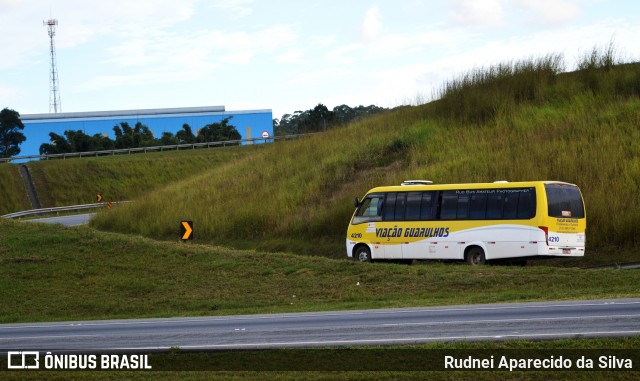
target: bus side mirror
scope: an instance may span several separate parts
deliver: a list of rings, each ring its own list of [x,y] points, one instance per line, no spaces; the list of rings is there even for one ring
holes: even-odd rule
[[[357,197],[355,197],[354,202],[354,207],[356,208],[358,207],[360,203]]]

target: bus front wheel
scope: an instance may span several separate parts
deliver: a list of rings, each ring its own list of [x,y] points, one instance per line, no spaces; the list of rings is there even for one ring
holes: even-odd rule
[[[369,248],[365,246],[360,246],[355,252],[354,259],[359,262],[372,262],[371,254]]]
[[[484,265],[486,261],[485,254],[482,248],[475,246],[470,249],[467,254],[466,259],[467,263],[472,266],[479,266]]]

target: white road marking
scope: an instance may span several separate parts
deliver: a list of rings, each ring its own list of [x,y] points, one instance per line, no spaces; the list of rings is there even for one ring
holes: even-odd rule
[[[551,334],[524,334],[502,335],[466,336],[419,337],[413,337],[389,339],[367,339],[345,340],[309,341],[285,342],[271,342],[226,344],[196,345],[190,346],[178,346],[182,349],[204,349],[227,348],[244,348],[274,346],[311,346],[334,345],[348,345],[365,344],[388,343],[398,342],[398,343],[439,341],[474,340],[516,338],[572,337],[576,336],[585,337],[589,336],[614,335],[635,335],[640,334],[640,330],[635,330],[631,331],[603,331],[581,332],[570,332],[559,334],[555,333]],[[167,350],[172,347],[156,346],[158,347],[126,347],[108,348],[105,350]]]
[[[0,338],[0,341],[9,341],[13,340],[30,339],[42,339],[59,338],[63,338],[84,337],[100,337],[100,335],[92,335],[86,334],[88,335],[61,335],[39,336],[32,336],[18,337],[4,338]]]
[[[572,307],[598,306],[614,304],[619,305],[631,305],[640,304],[640,301],[618,302],[612,302],[608,302],[540,305],[524,305],[487,307],[471,306],[467,308],[463,306],[458,306],[451,308],[432,307],[411,309],[365,310],[333,312],[300,313],[296,314],[253,315],[235,315],[194,319],[190,318],[179,318],[139,320],[119,321],[114,321],[58,323],[47,323],[27,325],[21,325],[20,323],[13,325],[0,325],[0,329],[45,328],[63,327],[76,325],[93,326],[131,325],[144,324],[179,324],[199,322],[221,321],[244,320],[258,320],[304,318],[336,316],[388,315],[428,312],[438,313],[443,312],[475,311],[482,310],[499,310],[510,309],[508,310],[539,308]]]

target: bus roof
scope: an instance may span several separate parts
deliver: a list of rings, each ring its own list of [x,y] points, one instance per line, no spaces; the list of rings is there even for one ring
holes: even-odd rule
[[[470,183],[448,184],[421,184],[417,183],[401,185],[387,186],[382,186],[373,188],[367,193],[388,192],[405,192],[431,190],[446,190],[469,189],[480,189],[503,188],[511,188],[534,187],[540,184],[561,184],[575,186],[575,184],[559,181],[525,181],[517,182],[495,181],[497,182],[485,183]]]

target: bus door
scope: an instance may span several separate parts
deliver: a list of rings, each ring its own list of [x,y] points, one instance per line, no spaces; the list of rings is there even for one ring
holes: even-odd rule
[[[380,238],[377,237],[378,231],[376,228],[380,228],[382,221],[382,207],[384,198],[384,194],[369,194],[361,201],[349,227],[349,231],[350,235],[347,240],[355,240],[359,242],[370,244],[372,259],[384,258],[384,247],[379,244]]]
[[[439,259],[462,259],[465,245],[464,241],[469,239],[464,232],[464,220],[468,220],[469,210],[469,195],[458,191],[453,190],[439,192],[438,210],[439,222],[440,224],[436,236],[429,241],[434,242]],[[445,233],[440,233],[441,229],[445,229]]]

